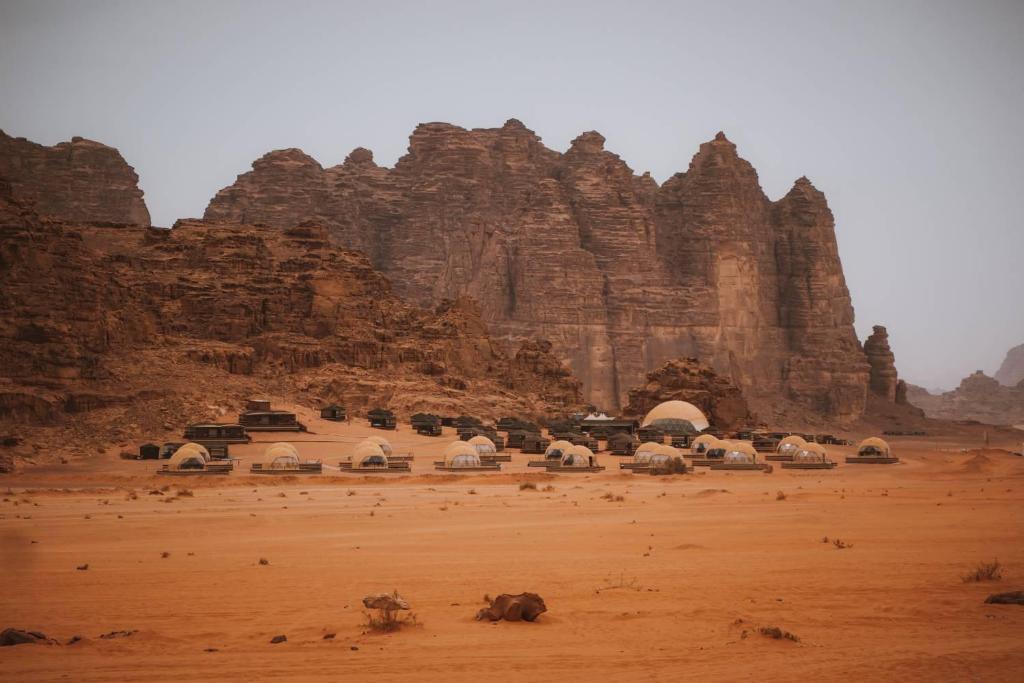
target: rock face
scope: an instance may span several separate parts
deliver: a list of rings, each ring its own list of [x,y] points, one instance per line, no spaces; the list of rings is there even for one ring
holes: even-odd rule
[[[118,225],[149,226],[150,217],[138,185],[138,177],[116,149],[80,137],[49,147],[30,142],[24,138],[13,138],[0,131],[0,177],[10,184],[14,198],[36,210],[40,215],[68,222],[85,222]]]
[[[476,616],[476,620],[493,622],[501,620],[514,621],[524,621],[533,622],[542,614],[547,611],[543,598],[537,594],[528,592],[515,595],[507,594],[502,594],[493,599],[489,607],[479,611]]]
[[[869,366],[853,331],[853,311],[837,251],[833,218],[823,195],[802,177],[785,197],[773,203],[763,194],[756,173],[722,134],[702,145],[688,168],[659,186],[648,174],[636,175],[618,156],[606,150],[600,133],[583,132],[563,155],[547,148],[533,132],[514,119],[500,128],[468,130],[444,123],[421,124],[412,132],[408,152],[391,170],[376,165],[367,149],[356,149],[341,165],[325,169],[298,149],[270,152],[212,199],[204,217],[286,230],[312,218],[326,225],[336,243],[362,251],[394,283],[397,294],[423,306],[468,295],[479,301],[484,320],[497,338],[514,343],[541,336],[572,365],[590,402],[611,411],[626,403],[628,389],[668,359],[694,356],[734,382],[764,419],[811,413],[846,420],[865,411]]]
[[[721,429],[732,429],[743,426],[749,426],[754,419],[740,390],[728,380],[719,376],[709,367],[692,358],[670,360],[659,369],[647,374],[646,384],[630,390],[628,403],[624,410],[625,415],[642,416],[655,406],[664,401],[675,400],[686,401],[700,408],[708,418],[711,424]]]
[[[961,381],[960,385],[952,391],[936,395],[920,387],[909,385],[907,391],[907,401],[923,410],[929,418],[952,420],[972,420],[992,424],[1024,426],[1024,379],[1014,387],[1004,386],[979,370]]]
[[[1009,350],[994,378],[1000,383],[1006,386],[1015,386],[1024,380],[1024,343]]]
[[[895,365],[895,357],[889,346],[887,330],[884,326],[874,325],[872,333],[865,342],[863,347],[870,366],[869,387],[871,391],[891,402],[896,402],[899,382],[898,375]]]
[[[222,417],[209,411],[216,404],[233,408],[251,392],[314,407],[324,402],[343,402],[355,414],[371,405],[387,405],[400,414],[424,411],[495,418],[505,414],[537,416],[574,409],[581,404],[580,384],[541,340],[527,340],[512,354],[491,339],[475,305],[467,299],[443,302],[429,309],[405,304],[363,255],[332,246],[324,228],[310,223],[272,232],[254,226],[192,220],[178,222],[172,230],[60,223],[40,216],[12,196],[9,185],[0,185],[0,358],[0,435],[23,423],[68,425],[74,415],[98,415],[108,422],[61,437],[85,450],[104,440],[180,431],[182,421]]]

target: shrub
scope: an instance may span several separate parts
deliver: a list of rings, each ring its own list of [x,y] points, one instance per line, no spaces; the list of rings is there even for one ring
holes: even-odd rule
[[[758,632],[762,635],[776,640],[785,639],[795,642],[799,642],[800,638],[791,632],[785,631],[777,627],[772,626],[770,627],[760,627]]]
[[[685,474],[687,471],[685,461],[680,457],[673,457],[666,461],[648,469],[648,473],[651,475]]]
[[[776,495],[776,499],[777,501],[781,501],[785,500],[787,496],[786,495],[783,491],[779,490]]]
[[[377,608],[370,611],[365,611],[364,615],[366,620],[365,625],[368,630],[374,632],[385,633],[397,631],[405,626],[419,625],[416,615],[411,612],[403,615],[400,609]],[[400,603],[401,600],[396,590],[393,595]]]
[[[533,490],[533,491],[537,490],[537,485],[533,482],[526,481],[528,482],[521,482],[519,485],[519,490]]]
[[[964,583],[1001,580],[1002,576],[1002,568],[1001,563],[997,560],[990,562],[983,562],[978,564],[976,568],[972,571],[961,576]]]

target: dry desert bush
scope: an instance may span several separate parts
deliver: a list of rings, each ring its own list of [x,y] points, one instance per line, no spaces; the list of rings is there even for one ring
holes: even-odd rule
[[[962,580],[964,583],[1000,580],[1002,577],[1002,565],[997,559],[990,562],[982,562],[972,571],[962,575]]]
[[[758,632],[762,635],[777,640],[786,639],[795,642],[799,642],[800,638],[794,634],[774,626],[768,627],[760,627]]]
[[[533,482],[523,482],[519,484],[519,490],[530,490],[534,491],[537,490],[537,485]]]

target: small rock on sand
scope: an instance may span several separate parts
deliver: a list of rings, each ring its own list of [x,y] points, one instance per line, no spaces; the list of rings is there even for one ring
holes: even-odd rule
[[[1024,605],[1024,591],[1014,591],[995,594],[993,594],[987,597],[985,601],[986,604],[1011,604]]]

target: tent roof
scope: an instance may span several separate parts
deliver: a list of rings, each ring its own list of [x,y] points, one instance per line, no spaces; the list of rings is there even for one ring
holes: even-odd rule
[[[673,400],[660,403],[648,412],[644,418],[641,426],[649,426],[660,420],[685,420],[689,422],[699,431],[709,428],[709,423],[703,412],[691,403],[678,400]]]

